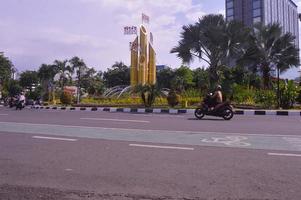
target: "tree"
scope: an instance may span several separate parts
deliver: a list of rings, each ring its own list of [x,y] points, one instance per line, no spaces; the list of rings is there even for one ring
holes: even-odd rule
[[[68,60],[62,60],[64,61],[56,60],[55,59],[53,66],[55,69],[59,78],[59,84],[62,90],[63,90],[64,87],[72,78],[73,69],[71,67],[68,63]]]
[[[175,75],[173,83],[175,84],[175,88],[181,91],[183,91],[192,86],[193,84],[193,74],[189,67],[185,66],[182,65],[181,67],[176,69],[175,71]]]
[[[294,43],[294,38],[290,33],[282,34],[282,27],[278,24],[271,24],[266,26],[259,23],[254,26],[249,37],[249,43],[248,47],[246,51],[240,61],[248,65],[252,68],[252,71],[258,71],[262,73],[263,85],[265,89],[272,87],[270,79],[272,71],[278,68],[280,72],[286,70],[291,67],[297,66],[299,63],[299,51]]]
[[[53,83],[54,76],[56,75],[58,71],[55,65],[52,65],[42,64],[39,69],[38,72],[38,77],[42,87],[42,95],[44,98],[46,94],[47,94],[49,86],[51,86]]]
[[[31,92],[34,86],[35,87],[37,86],[39,81],[38,78],[38,73],[35,71],[26,71],[20,74],[20,78],[19,83],[20,81],[20,86],[25,89],[29,89]]]
[[[166,68],[157,72],[157,80],[158,88],[162,89],[165,88],[169,88],[170,90],[171,86],[172,88],[171,83],[175,76],[175,72],[170,68],[168,68],[170,67]]]
[[[76,72],[77,90],[77,103],[80,103],[81,90],[82,84],[82,79],[83,77],[86,73],[88,68],[83,60],[76,56],[70,60],[71,66],[73,72]]]
[[[18,81],[14,80],[10,79],[12,80],[10,80],[7,82],[5,87],[8,93],[8,96],[12,97],[17,95],[20,94],[20,93],[22,90],[21,86],[20,86]]]
[[[13,72],[13,65],[9,59],[2,54],[0,54],[0,91],[1,89],[1,88],[4,84],[6,82],[10,79],[11,79]]]
[[[104,72],[103,77],[106,87],[108,87],[108,88],[120,85],[130,85],[130,70],[128,66],[121,62],[117,62],[110,68],[112,69],[108,69],[107,72]]]
[[[209,78],[211,86],[215,84],[220,81],[219,71],[221,67],[225,61],[225,57],[232,56],[236,55],[240,53],[244,44],[246,36],[248,33],[248,29],[245,29],[243,25],[239,22],[233,21],[227,23],[222,15],[207,15],[200,19],[197,23],[188,25],[183,27],[183,31],[181,34],[181,39],[176,47],[171,50],[171,53],[177,53],[177,56],[182,59],[184,63],[188,63],[192,61],[195,57],[206,62],[209,66]]]
[[[195,86],[196,87],[201,90],[202,94],[204,95],[208,92],[209,86],[209,73],[207,69],[203,68],[198,68],[193,71],[193,82]]]
[[[147,85],[140,85],[136,86],[135,91],[135,92],[140,93],[140,95],[145,107],[151,107],[155,102],[156,97],[160,95],[160,92],[156,85],[151,85],[145,84]]]

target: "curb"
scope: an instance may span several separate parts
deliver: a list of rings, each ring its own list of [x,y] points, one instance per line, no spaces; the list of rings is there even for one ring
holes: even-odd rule
[[[107,108],[99,107],[70,107],[42,106],[32,106],[31,109],[35,109],[54,110],[58,110],[67,111],[65,110],[74,111],[95,111],[115,112],[134,113],[148,113],[167,114],[193,114],[195,110],[196,109],[167,109],[145,108],[126,108],[106,107]],[[265,115],[274,116],[272,115],[279,116],[301,116],[301,111],[293,110],[294,111],[282,110],[235,110],[235,115],[247,115],[245,116],[257,115],[261,116]]]

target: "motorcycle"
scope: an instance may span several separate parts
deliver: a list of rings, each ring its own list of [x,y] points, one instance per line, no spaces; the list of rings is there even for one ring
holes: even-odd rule
[[[223,120],[230,120],[232,119],[234,114],[233,109],[233,108],[229,102],[225,102],[220,105],[219,105],[217,109],[210,109],[216,106],[215,100],[213,99],[212,98],[212,93],[211,93],[207,95],[203,101],[200,107],[195,110],[195,114],[194,112],[196,118],[201,119],[206,115],[211,116],[221,117],[225,119]]]
[[[25,103],[22,99],[21,102],[19,99],[16,103],[16,110],[20,109],[21,110],[25,107]]]

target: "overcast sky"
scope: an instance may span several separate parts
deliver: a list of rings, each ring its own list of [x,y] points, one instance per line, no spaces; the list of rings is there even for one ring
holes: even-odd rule
[[[154,38],[154,44],[157,54],[157,64],[165,64],[174,68],[181,65],[181,61],[173,54],[169,53],[171,48],[176,45],[183,25],[195,22],[198,18],[205,14],[214,13],[224,13],[225,5],[223,0],[3,0],[0,5],[0,52],[2,51],[11,59],[18,70],[23,71],[29,69],[36,69],[43,63],[50,64],[56,59],[67,59],[76,55],[84,59],[88,66],[96,68],[98,70],[105,70],[109,67],[116,61],[122,61],[128,65],[130,61],[129,56],[129,42],[134,39],[134,36],[127,36],[123,35],[123,27],[130,25],[140,26],[141,20],[141,12],[150,16],[150,23],[148,28],[153,32]],[[190,65],[194,68],[204,65],[196,61]],[[289,73],[290,78],[298,75],[296,70]],[[297,0],[297,4],[301,6],[301,0]]]

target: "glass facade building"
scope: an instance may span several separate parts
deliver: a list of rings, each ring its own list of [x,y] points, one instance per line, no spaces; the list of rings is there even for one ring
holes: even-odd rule
[[[275,23],[279,23],[282,27],[284,33],[289,32],[293,34],[296,38],[296,45],[299,46],[299,29],[298,18],[297,5],[291,0],[225,0],[226,6],[226,18],[229,22],[229,20],[237,20],[241,21],[248,26],[252,26],[254,23],[261,22],[265,24]]]

